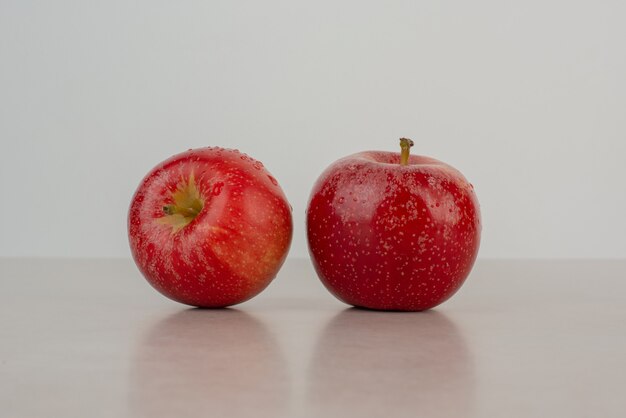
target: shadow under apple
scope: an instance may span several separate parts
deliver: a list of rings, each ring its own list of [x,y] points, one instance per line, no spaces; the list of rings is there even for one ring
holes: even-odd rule
[[[232,309],[211,310],[189,309],[170,316],[157,323],[147,334],[138,348],[131,367],[130,406],[134,416],[144,417],[163,416],[265,416],[271,417],[282,415],[287,407],[289,392],[289,382],[285,363],[275,339],[262,322],[247,313]]]
[[[451,319],[436,310],[418,313],[384,312],[350,308],[336,315],[326,326],[317,344],[308,373],[307,411],[310,417],[342,417],[346,415],[364,417],[437,417],[470,416],[473,405],[474,387],[473,359],[461,332]]]

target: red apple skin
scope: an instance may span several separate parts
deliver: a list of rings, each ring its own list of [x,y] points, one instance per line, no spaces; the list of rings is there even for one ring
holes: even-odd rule
[[[452,296],[461,286],[469,274],[478,253],[481,229],[479,206],[473,187],[458,170],[430,157],[411,155],[407,165],[400,165],[400,153],[369,151],[352,155],[337,161],[325,170],[316,182],[311,193],[306,216],[309,251],[316,272],[327,289],[340,300],[354,306],[380,310],[419,311],[429,309],[440,304]]]
[[[181,303],[199,307],[216,308],[240,303],[258,294],[274,279],[286,257],[292,239],[292,225],[291,208],[278,183],[261,163],[238,151],[214,147],[190,150],[174,156],[158,165],[146,175],[133,196],[128,215],[128,234],[132,255],[140,271],[151,285],[165,296]],[[162,222],[165,206],[172,203],[174,193],[182,182],[188,181],[192,176],[200,196],[204,202],[202,209],[192,221],[177,231]]]

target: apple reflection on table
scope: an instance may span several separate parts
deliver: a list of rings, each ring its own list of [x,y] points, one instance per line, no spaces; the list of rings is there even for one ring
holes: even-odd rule
[[[249,314],[235,309],[204,310],[200,309],[188,309],[165,318],[151,328],[138,347],[131,369],[131,389],[129,402],[134,415],[140,417],[169,416],[256,416],[261,409],[264,416],[279,416],[284,414],[289,393],[289,379],[284,360],[275,338],[262,322]]]
[[[349,411],[350,416],[369,417],[400,416],[419,416],[436,417],[467,416],[473,407],[474,388],[473,360],[463,336],[452,320],[444,314],[436,311],[430,311],[415,313],[374,311],[353,308],[343,311],[330,320],[317,343],[308,373],[307,408],[310,417],[328,417],[343,416]]]

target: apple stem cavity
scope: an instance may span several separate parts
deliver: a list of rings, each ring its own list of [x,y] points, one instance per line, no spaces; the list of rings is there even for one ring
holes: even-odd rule
[[[414,145],[414,143],[411,139],[405,138],[400,138],[401,155],[400,156],[400,165],[408,165],[410,152],[410,148]]]
[[[192,221],[202,210],[204,206],[204,201],[198,188],[197,188],[193,174],[187,179],[181,179],[176,189],[171,195],[173,203],[165,205],[161,208],[165,216],[158,218],[158,222],[163,224],[168,225],[172,228],[172,233],[178,232]]]

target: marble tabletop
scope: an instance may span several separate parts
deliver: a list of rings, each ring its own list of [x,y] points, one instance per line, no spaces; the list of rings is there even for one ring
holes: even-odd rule
[[[147,284],[129,259],[9,259],[0,259],[0,416],[5,417],[286,417],[626,417],[626,261],[554,260],[480,260],[462,289],[450,300],[432,311],[417,313],[377,312],[350,308],[333,298],[321,285],[307,259],[290,259],[267,290],[252,300],[230,309],[212,310],[191,309],[162,297]]]

